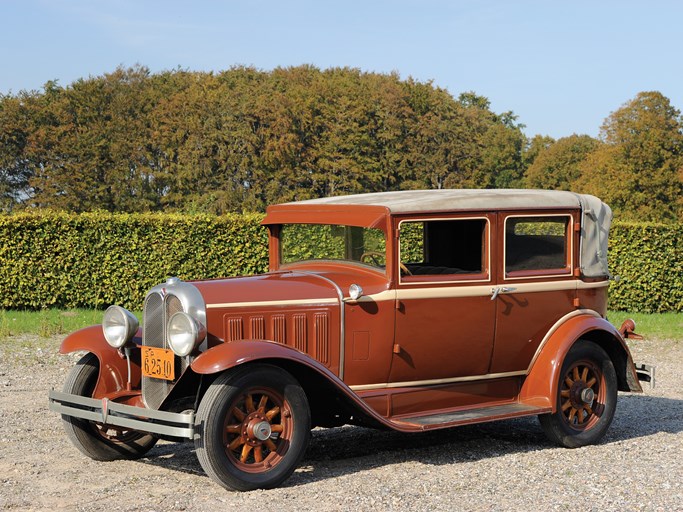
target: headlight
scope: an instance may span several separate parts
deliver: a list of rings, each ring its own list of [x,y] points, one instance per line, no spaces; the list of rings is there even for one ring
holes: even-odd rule
[[[139,323],[134,314],[119,306],[111,305],[105,312],[103,317],[102,326],[105,339],[113,348],[120,348],[132,339],[139,327]]]
[[[170,319],[167,326],[167,341],[174,353],[179,356],[186,356],[192,352],[198,343],[202,341],[206,335],[206,331],[204,326],[187,313],[181,312],[176,312]]]

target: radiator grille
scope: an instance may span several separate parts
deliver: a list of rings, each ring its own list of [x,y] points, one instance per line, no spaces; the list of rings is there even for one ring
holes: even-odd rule
[[[183,311],[182,303],[179,298],[171,294],[164,297],[159,293],[150,293],[145,301],[143,315],[143,345],[158,348],[170,349],[166,343],[166,326],[169,318],[177,312]],[[142,397],[148,408],[158,409],[170,392],[174,384],[188,366],[188,361],[184,358],[175,357],[176,363],[176,381],[171,381],[142,376]]]

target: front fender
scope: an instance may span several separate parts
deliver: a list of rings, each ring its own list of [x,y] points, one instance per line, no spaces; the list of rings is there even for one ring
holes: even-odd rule
[[[520,398],[523,402],[543,406],[550,406],[555,413],[558,404],[556,400],[561,370],[565,357],[575,342],[581,339],[589,339],[602,347],[610,357],[616,370],[620,391],[641,391],[629,349],[617,329],[605,319],[589,313],[583,313],[567,319],[552,332],[541,346],[539,353],[533,362],[520,392]]]
[[[287,365],[295,373],[293,377],[303,373],[302,366],[311,371],[326,382],[330,384],[355,407],[358,412],[373,420],[378,424],[398,431],[416,431],[421,429],[392,422],[381,416],[371,408],[336,375],[320,363],[309,356],[290,347],[274,342],[262,340],[243,340],[224,343],[214,347],[201,354],[192,362],[191,367],[194,372],[201,374],[212,374],[224,371],[244,364],[261,361],[273,364]],[[300,371],[296,371],[297,365]]]
[[[93,394],[93,398],[111,397],[127,390],[126,386],[128,373],[127,362],[120,352],[109,345],[104,337],[101,325],[94,325],[79,330],[67,336],[60,345],[59,353],[66,354],[78,351],[85,351],[93,353],[99,359],[100,367],[98,380]],[[138,389],[140,381],[140,369],[139,364],[131,364],[131,384],[134,389]],[[139,329],[133,341],[139,343],[141,339],[141,332]]]
[[[282,359],[294,361],[304,365],[322,374],[337,384],[346,387],[340,379],[323,365],[309,356],[290,347],[274,342],[263,340],[244,340],[220,344],[204,352],[191,363],[192,370],[200,374],[211,374],[221,372],[242,364],[267,359]]]

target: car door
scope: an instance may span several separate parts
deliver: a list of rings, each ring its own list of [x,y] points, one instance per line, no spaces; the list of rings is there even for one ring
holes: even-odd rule
[[[498,277],[495,288],[497,308],[495,341],[490,373],[525,372],[529,366],[545,335],[559,319],[575,310],[576,282],[574,271],[578,248],[578,213],[569,211],[538,211],[534,212],[500,212],[498,222]]]
[[[395,342],[389,382],[393,383],[430,384],[468,376],[487,374],[493,347],[495,320],[495,302],[491,300],[491,288],[495,278],[491,260],[491,235],[495,225],[495,215],[476,215],[446,216],[435,215],[408,217],[395,220],[398,231],[398,258],[401,268],[398,272]]]

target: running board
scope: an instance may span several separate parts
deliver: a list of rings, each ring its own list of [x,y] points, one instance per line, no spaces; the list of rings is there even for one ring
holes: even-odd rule
[[[504,419],[548,413],[552,412],[551,407],[541,407],[518,403],[517,402],[500,405],[468,409],[421,416],[401,417],[402,418],[389,420],[403,429],[407,428],[425,430],[444,428],[462,425],[487,422]]]

